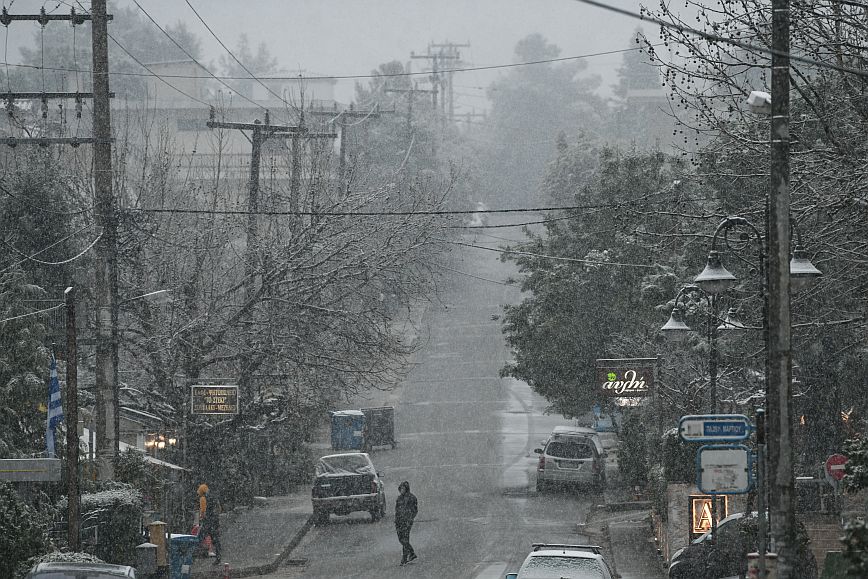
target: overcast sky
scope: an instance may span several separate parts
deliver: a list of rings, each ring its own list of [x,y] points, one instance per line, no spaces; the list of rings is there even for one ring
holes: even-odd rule
[[[339,76],[367,74],[381,63],[397,59],[406,62],[411,52],[424,53],[429,42],[453,41],[472,45],[461,50],[467,66],[487,66],[513,62],[513,49],[517,41],[536,31],[561,48],[561,56],[575,56],[627,48],[632,31],[641,23],[636,20],[570,0],[189,0],[220,39],[234,50],[240,33],[247,33],[253,46],[264,41],[284,69]],[[206,63],[216,63],[224,51],[183,0],[139,0],[140,4],[163,26],[182,20],[201,38]],[[455,77],[457,103],[463,111],[486,106],[482,90],[499,72],[465,72]],[[614,71],[621,63],[621,54],[588,58],[589,71],[604,77],[604,94],[615,80]],[[12,23],[8,51],[8,62],[19,62],[17,43],[30,41],[32,31],[39,27],[34,23]],[[44,3],[49,10],[57,5],[58,1],[14,0],[9,11],[13,13],[37,12]],[[340,81],[335,96],[344,103],[352,99],[354,81]],[[612,5],[638,12],[639,0],[608,0]],[[423,61],[415,59],[413,66],[416,71],[424,66]],[[129,0],[117,0],[120,5],[135,5]],[[655,27],[645,24],[645,30],[652,33]],[[61,6],[57,12],[66,12],[68,8]],[[82,4],[89,9],[89,0]]]

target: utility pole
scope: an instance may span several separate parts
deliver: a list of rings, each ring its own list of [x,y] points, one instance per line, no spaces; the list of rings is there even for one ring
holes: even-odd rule
[[[251,150],[250,173],[247,190],[248,194],[248,219],[246,235],[247,236],[245,264],[245,285],[246,299],[250,298],[255,288],[256,262],[256,248],[258,242],[259,185],[262,143],[269,138],[276,135],[293,135],[304,132],[304,128],[299,126],[271,125],[267,110],[265,117],[265,125],[258,119],[251,123],[216,121],[214,117],[215,113],[212,107],[210,120],[206,124],[208,128],[232,129],[246,131],[251,131]]]
[[[333,110],[318,109],[320,110],[308,109],[307,114],[317,117],[330,117],[332,122],[336,121],[339,128],[340,149],[339,150],[339,193],[344,196],[348,191],[349,183],[348,183],[346,166],[347,146],[350,134],[350,128],[358,123],[349,124],[348,119],[360,119],[379,118],[383,114],[390,114],[395,112],[394,110],[386,111],[380,111],[378,104],[373,110],[367,111],[356,111],[352,102],[347,109],[338,112],[336,104]]]
[[[772,534],[779,557],[778,578],[789,579],[795,578],[795,514],[792,441],[792,425],[790,413],[792,363],[791,354],[790,282],[789,263],[790,236],[789,143],[789,57],[790,39],[789,0],[772,0],[772,95],[770,191],[767,202],[768,294],[767,393],[769,467],[768,474]]]
[[[118,411],[118,330],[117,213],[116,199],[113,194],[113,186],[109,81],[106,0],[91,0],[93,71],[93,136],[95,140],[93,154],[95,201],[95,219],[102,232],[95,249],[97,261],[94,293],[97,309],[96,369],[97,458],[100,479],[106,480],[113,479],[113,461],[118,451],[119,416]]]
[[[67,537],[69,548],[74,552],[80,551],[80,500],[78,462],[79,456],[78,419],[77,358],[76,327],[75,293],[72,287],[67,287],[65,293],[67,358],[66,363],[66,390],[65,394],[66,406],[65,412],[67,424],[67,495],[68,503],[67,518],[68,522]]]
[[[413,130],[412,129],[413,105],[415,96],[416,93],[428,94],[436,92],[436,88],[432,90],[424,89],[419,89],[417,84],[414,83],[413,87],[408,89],[384,89],[384,93],[404,93],[408,95],[407,124],[408,141],[412,134]]]
[[[454,68],[462,64],[459,48],[470,48],[470,42],[461,44],[447,41],[446,42],[432,44],[430,48],[437,48],[441,49],[441,58],[453,61],[450,68]],[[454,71],[450,69],[447,75],[446,82],[448,90],[449,100],[448,117],[450,122],[454,122],[455,117],[454,102]]]
[[[460,56],[454,47],[463,45],[447,44],[432,44],[428,46],[427,53],[418,55],[411,51],[411,59],[427,59],[432,61],[432,74],[431,81],[433,88],[433,106],[436,113],[438,106],[437,93],[441,93],[440,107],[441,124],[445,126],[447,119],[447,99],[449,99],[449,121],[453,120],[454,109],[452,85],[451,86],[452,72],[448,72],[444,78],[440,71],[447,61],[460,61]],[[440,47],[439,52],[432,53],[433,47]],[[445,47],[449,47],[449,51],[444,51]]]
[[[300,186],[300,138],[336,138],[336,133],[313,133],[301,124],[297,126],[283,125],[272,125],[267,111],[264,125],[257,119],[252,123],[215,121],[213,108],[210,120],[205,124],[210,128],[232,129],[252,132],[252,142],[250,176],[248,186],[248,208],[247,243],[245,269],[248,298],[252,295],[252,291],[255,286],[256,258],[255,250],[258,243],[259,179],[262,145],[268,139],[276,136],[291,137],[291,169],[290,184],[291,190],[290,211],[294,213],[294,219],[298,224],[298,190]],[[297,227],[293,233],[298,233]]]

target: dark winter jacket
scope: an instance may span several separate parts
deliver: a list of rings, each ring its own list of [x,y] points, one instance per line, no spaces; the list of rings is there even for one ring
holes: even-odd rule
[[[399,485],[399,489],[406,489],[405,492],[400,492],[396,500],[394,515],[395,523],[396,528],[407,528],[411,527],[418,511],[418,504],[416,496],[410,492],[409,483],[405,481]]]

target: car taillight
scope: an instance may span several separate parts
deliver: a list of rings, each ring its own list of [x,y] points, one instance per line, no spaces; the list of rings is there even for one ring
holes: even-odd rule
[[[546,469],[545,468],[546,460],[544,455],[540,455],[537,469],[541,471]]]

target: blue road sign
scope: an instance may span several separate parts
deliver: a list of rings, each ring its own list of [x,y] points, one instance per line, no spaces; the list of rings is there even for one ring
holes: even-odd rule
[[[717,442],[745,440],[750,437],[753,426],[747,417],[743,415],[727,414],[719,414],[715,415],[690,415],[682,417],[679,422],[679,435],[685,442]]]

